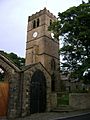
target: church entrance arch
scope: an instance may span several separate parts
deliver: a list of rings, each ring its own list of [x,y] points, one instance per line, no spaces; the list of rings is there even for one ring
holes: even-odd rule
[[[16,117],[17,113],[20,113],[19,112],[20,110],[18,108],[22,107],[20,105],[21,96],[19,96],[20,88],[19,90],[20,78],[19,72],[20,74],[20,69],[18,68],[8,59],[1,53],[0,54],[0,118],[3,117],[9,117],[7,118],[12,117],[10,118],[14,117],[12,118]],[[18,112],[16,111],[18,110]]]
[[[45,112],[46,108],[46,79],[43,72],[39,70],[37,70],[32,76],[30,86],[30,112],[32,113],[36,113]]]

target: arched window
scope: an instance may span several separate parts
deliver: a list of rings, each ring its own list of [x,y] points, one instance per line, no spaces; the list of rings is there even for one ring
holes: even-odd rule
[[[52,20],[50,18],[50,26],[52,24]]]
[[[37,22],[37,27],[39,27],[40,21],[38,17]]]
[[[55,75],[54,72],[51,76],[51,89],[53,93],[55,90]]]
[[[56,64],[54,59],[52,59],[51,62],[51,70],[56,70]]]
[[[34,19],[33,24],[33,28],[36,28],[36,21]]]
[[[30,15],[28,18],[28,23],[30,20]]]

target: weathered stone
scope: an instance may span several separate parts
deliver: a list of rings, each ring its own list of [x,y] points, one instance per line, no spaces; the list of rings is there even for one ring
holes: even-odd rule
[[[42,111],[39,112],[45,111],[49,111],[53,109],[56,106],[57,102],[57,97],[55,93],[57,91],[59,91],[59,71],[57,70],[59,67],[59,56],[58,52],[59,48],[59,42],[55,39],[51,38],[51,33],[52,32],[48,31],[48,26],[50,25],[50,21],[52,21],[56,20],[56,17],[45,8],[46,9],[44,9],[29,17],[27,36],[26,51],[26,66],[22,68],[22,70],[16,67],[13,63],[14,62],[9,61],[6,57],[1,54],[0,55],[0,67],[2,67],[6,72],[5,77],[6,81],[8,81],[10,87],[9,90],[9,98],[7,115],[9,119],[12,118],[23,116],[25,116],[31,114],[30,108],[31,104],[31,95],[35,93],[31,93],[34,89],[33,87],[32,89],[33,82],[34,83],[34,87],[39,87],[37,91],[39,91],[38,94],[39,92],[38,98],[36,101],[39,100],[39,103],[41,99],[42,99],[41,103],[46,102],[40,107],[42,107]],[[38,19],[37,25],[38,23],[37,27],[33,28],[33,24],[32,24],[34,20],[37,21]],[[36,30],[38,34],[37,37],[33,37],[33,35],[32,35]],[[52,80],[54,80],[54,86],[53,91],[54,89],[54,93],[53,95],[52,86]],[[37,74],[39,70],[39,72],[41,76],[41,79],[38,73],[34,79],[33,78],[36,72]],[[45,108],[43,108],[43,106],[45,103]],[[52,79],[52,75],[54,76]],[[40,78],[41,81],[39,81]],[[39,95],[43,95],[41,96],[39,96]],[[36,92],[36,95],[37,96]]]
[[[83,109],[90,109],[90,93],[70,93],[69,96],[69,105],[73,108],[78,110]]]

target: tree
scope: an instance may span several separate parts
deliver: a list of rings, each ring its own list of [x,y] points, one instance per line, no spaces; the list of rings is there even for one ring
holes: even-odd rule
[[[0,82],[3,81],[5,71],[4,73],[4,71],[1,67],[0,70]]]
[[[90,68],[86,70],[83,75],[84,77],[84,83],[87,84],[87,83],[90,84]]]
[[[88,3],[83,2],[83,3],[76,7],[75,6],[70,8],[64,12],[58,14],[58,18],[57,22],[55,21],[48,29],[53,31],[55,35],[54,37],[59,38],[60,35],[62,38],[63,46],[60,50],[60,54],[62,55],[64,63],[63,61],[62,65],[63,63],[63,67],[66,67],[72,74],[70,75],[76,77],[74,78],[78,78],[82,79],[83,78],[83,74],[86,69],[90,68],[90,4],[88,0]]]
[[[13,53],[9,53],[2,51],[0,51],[1,55],[2,54],[14,63],[16,66],[21,67],[25,65],[25,58],[19,57],[14,53],[12,52]]]
[[[9,53],[2,51],[0,51],[1,55],[2,54],[14,63],[16,66],[20,68],[21,67],[25,65],[25,58],[19,57],[14,53]],[[4,81],[5,74],[5,70],[1,67],[0,68],[0,82]]]

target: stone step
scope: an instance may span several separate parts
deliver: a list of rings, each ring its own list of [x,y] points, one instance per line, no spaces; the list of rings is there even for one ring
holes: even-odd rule
[[[74,111],[76,110],[68,105],[64,105],[66,106],[59,106],[53,109],[52,111],[55,112],[69,112]]]

